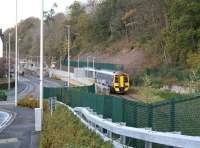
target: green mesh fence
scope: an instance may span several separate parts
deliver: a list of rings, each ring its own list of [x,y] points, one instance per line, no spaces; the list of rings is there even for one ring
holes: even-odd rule
[[[95,63],[95,65],[94,65],[96,69],[106,69],[115,71],[124,70],[123,67],[124,66],[119,64],[103,63]],[[78,67],[78,62],[76,61],[70,61],[70,66],[74,67]],[[87,62],[83,61],[80,61],[79,63],[79,67],[87,67]],[[66,59],[64,62],[63,60],[63,65],[67,66],[68,65],[68,61]],[[93,67],[93,62],[88,62],[88,66],[91,67]]]
[[[185,98],[176,98],[166,101],[153,104],[148,104],[126,100],[120,97],[100,95],[94,94],[94,86],[87,86],[89,87],[69,88],[44,88],[44,97],[47,98],[57,96],[60,101],[73,107],[89,107],[99,114],[102,114],[104,118],[111,118],[115,122],[125,122],[127,126],[142,128],[149,127],[156,131],[161,131],[168,132],[179,131],[183,134],[187,135],[200,136],[200,96],[197,96]],[[134,146],[139,148],[144,146],[144,142],[138,140],[127,138],[127,145]],[[165,148],[166,146],[159,145],[157,144],[153,144],[153,147],[158,148]]]

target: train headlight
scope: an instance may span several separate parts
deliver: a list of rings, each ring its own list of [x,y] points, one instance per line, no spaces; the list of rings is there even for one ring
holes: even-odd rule
[[[115,91],[120,91],[120,89],[119,88],[115,88]]]

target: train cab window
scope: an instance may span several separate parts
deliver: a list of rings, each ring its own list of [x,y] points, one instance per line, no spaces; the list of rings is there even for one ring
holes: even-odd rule
[[[119,83],[119,76],[117,74],[115,77],[115,83]]]
[[[125,74],[124,78],[124,82],[128,82],[128,78]]]

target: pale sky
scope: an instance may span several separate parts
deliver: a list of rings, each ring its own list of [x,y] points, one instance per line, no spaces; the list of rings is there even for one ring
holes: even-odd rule
[[[0,28],[2,28],[4,32],[7,28],[12,27],[15,25],[16,7],[16,0],[0,0]],[[18,0],[18,21],[27,18],[31,16],[40,17],[41,0]],[[65,8],[70,5],[75,1],[73,0],[44,0],[44,10],[48,10],[52,7],[55,2],[58,4],[58,8],[55,10],[58,12],[65,12]],[[80,0],[78,1],[84,2],[88,1],[86,0]]]

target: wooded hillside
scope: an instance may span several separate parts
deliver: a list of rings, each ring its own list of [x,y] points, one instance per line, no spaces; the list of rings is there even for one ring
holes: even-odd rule
[[[99,50],[101,52],[106,52],[105,50],[116,43],[125,40],[130,44],[130,50],[137,49],[144,49],[144,51],[149,53],[158,57],[160,62],[166,64],[172,64],[176,66],[182,65],[195,69],[200,61],[200,2],[197,0],[103,0],[99,1],[93,0],[88,0],[88,4],[83,4],[77,1],[68,8],[66,14],[55,14],[54,9],[56,6],[55,4],[50,11],[45,13],[45,25],[44,29],[45,39],[45,54],[49,56],[57,56],[65,54],[67,45],[65,35],[65,25],[71,25],[71,35],[72,45],[75,50],[73,51],[73,55],[77,54],[81,51]],[[28,54],[35,55],[39,53],[39,19],[35,18],[29,18],[19,23],[20,49],[22,54],[26,55]],[[7,31],[11,30],[12,38],[12,46],[14,47],[14,29],[10,29],[5,32],[5,37],[9,36]],[[115,51],[123,50],[114,48]]]

